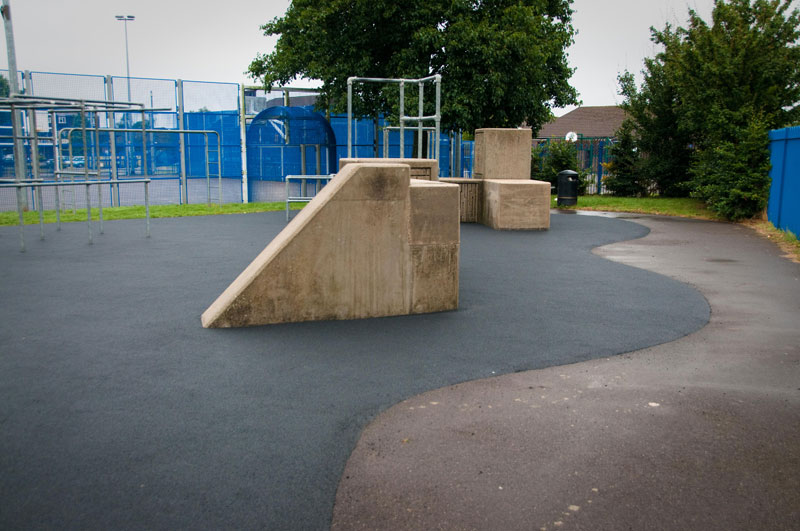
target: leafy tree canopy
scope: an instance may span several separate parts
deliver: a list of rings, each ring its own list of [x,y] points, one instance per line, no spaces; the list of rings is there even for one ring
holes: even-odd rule
[[[472,130],[478,127],[500,127],[517,126],[524,122],[537,129],[551,118],[550,109],[577,103],[577,92],[567,83],[572,71],[568,65],[565,50],[573,41],[571,0],[412,0],[405,2],[390,0],[294,0],[285,14],[262,26],[265,35],[279,35],[275,51],[266,55],[258,54],[249,67],[249,75],[269,86],[277,83],[285,85],[298,78],[322,80],[323,103],[338,111],[346,109],[347,77],[418,78],[438,74],[442,76],[442,121],[445,127]],[[397,88],[370,84],[353,86],[357,97],[355,112],[361,115],[391,114],[396,112]],[[426,87],[426,101],[433,103],[432,91]],[[408,101],[416,96],[409,92]],[[426,115],[433,109],[426,106]]]
[[[646,154],[642,170],[653,177],[667,196],[686,191],[707,201],[712,209],[732,219],[755,215],[764,206],[769,190],[769,179],[757,177],[768,170],[767,131],[800,122],[800,11],[790,10],[791,0],[715,0],[711,25],[690,9],[688,28],[666,26],[662,31],[652,30],[652,41],[663,46],[663,52],[645,62],[644,83],[638,90],[631,75],[625,72],[620,78],[621,92],[626,98],[624,106],[629,113],[641,151]]]

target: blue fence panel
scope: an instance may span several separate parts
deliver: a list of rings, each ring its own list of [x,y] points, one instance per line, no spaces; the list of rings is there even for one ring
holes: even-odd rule
[[[790,127],[770,132],[770,151],[772,167],[770,172],[770,176],[772,180],[767,211],[768,219],[778,228],[800,234],[800,127]]]

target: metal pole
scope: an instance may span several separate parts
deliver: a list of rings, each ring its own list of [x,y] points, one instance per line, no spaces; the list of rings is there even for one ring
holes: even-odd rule
[[[239,105],[240,113],[240,135],[241,157],[241,163],[242,171],[241,175],[242,203],[249,203],[248,174],[247,165],[246,110],[245,86],[241,84]]]
[[[57,125],[57,116],[55,111],[50,111],[53,145],[53,157],[54,179],[58,184],[60,177],[59,172],[60,170],[60,151],[59,146],[60,142]],[[60,196],[61,191],[59,186],[56,186],[55,195],[55,203],[57,227],[57,231],[61,231],[61,222],[60,211],[61,207]]]
[[[424,84],[421,80],[418,84],[419,90],[419,98],[418,102],[419,118],[417,128],[418,147],[417,152],[417,158],[422,158],[423,130],[423,123],[421,119],[424,114]]]
[[[111,176],[112,180],[116,180],[118,176],[117,168],[116,145],[116,136],[114,130],[115,127],[116,113],[112,113],[106,112],[108,126],[111,130],[109,133],[110,155],[111,161]],[[113,82],[112,78],[109,74],[105,79],[106,91],[106,97],[109,101],[113,101]],[[112,184],[112,205],[120,206],[119,184]]]
[[[186,169],[185,157],[186,155],[184,133],[179,133],[180,174],[181,190],[182,195],[181,200],[184,204],[188,204],[189,200],[188,195]],[[178,114],[178,128],[182,130],[185,129],[184,124],[183,82],[180,78],[176,83]]]
[[[347,157],[350,158],[352,157],[352,86],[353,78],[348,78],[347,83]]]
[[[405,149],[404,122],[403,118],[405,117],[405,82],[401,81],[400,84],[399,114],[398,115],[400,131],[400,151],[399,158],[405,158]]]
[[[383,157],[385,158],[389,158],[389,131],[386,127],[383,130]]]
[[[29,128],[31,131],[31,163],[33,179],[36,183],[40,181],[40,175],[38,157],[38,138],[36,118],[36,113],[35,109],[28,109]],[[41,187],[37,187],[36,194],[37,208],[39,216],[40,239],[45,240],[43,214],[44,210],[43,205],[43,193]]]
[[[435,140],[434,158],[439,162],[440,152],[440,139],[441,117],[440,104],[441,106],[441,75],[437,74],[435,77],[436,105],[435,122]]]
[[[20,192],[17,193],[17,209],[20,229],[19,233],[20,241],[20,251],[23,252],[25,251],[24,233],[24,215],[22,205],[20,201]],[[21,187],[17,187],[17,188],[18,192],[22,188]]]
[[[150,219],[149,196],[149,182],[146,181],[144,184],[145,201],[146,219],[146,237],[149,238],[150,236]]]
[[[9,78],[9,87],[11,95],[20,93],[16,59],[11,11],[9,0],[2,0],[2,5],[0,9],[4,22],[7,50]],[[13,104],[11,116],[14,140],[15,180],[19,182],[25,179],[27,171],[25,162],[24,145],[22,138],[22,118],[21,113],[14,112]],[[23,209],[27,209],[27,201],[26,192],[21,188],[17,188],[17,199]]]
[[[93,119],[95,143],[94,149],[95,155],[95,162],[98,180],[101,179],[99,163],[99,142],[100,138],[99,125],[99,114],[95,111],[93,114]],[[99,218],[99,222],[100,234],[104,233],[103,217],[102,190],[102,185],[98,183],[98,196]],[[88,172],[88,164],[89,160],[86,156],[84,159],[85,163],[85,167]]]

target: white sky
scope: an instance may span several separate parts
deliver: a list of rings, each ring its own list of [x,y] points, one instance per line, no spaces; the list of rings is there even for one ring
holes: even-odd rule
[[[257,52],[270,52],[276,40],[262,36],[259,25],[285,13],[289,0],[10,0],[18,69],[24,70],[125,76],[125,45],[123,23],[114,19],[115,15],[134,15],[137,20],[127,23],[131,76],[208,81],[222,81],[254,84],[244,73]],[[696,9],[705,20],[709,19],[714,0],[575,0],[573,25],[579,32],[569,52],[571,65],[578,69],[570,81],[578,90],[584,105],[611,105],[622,101],[617,94],[617,75],[626,69],[639,74],[644,56],[653,56],[656,50],[650,41],[650,25],[661,30],[666,22],[685,26],[689,7]],[[0,67],[7,68],[6,39],[0,39]],[[292,86],[313,86],[308,82],[298,82]]]

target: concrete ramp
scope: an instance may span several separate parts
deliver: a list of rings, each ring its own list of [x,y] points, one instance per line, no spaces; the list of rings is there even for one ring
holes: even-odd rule
[[[287,226],[234,281],[202,315],[202,323],[205,328],[235,327],[287,322],[366,318],[457,309],[458,303],[459,201],[457,185],[410,180],[410,166],[399,164],[348,164]],[[412,218],[412,195],[419,211],[416,224]]]

